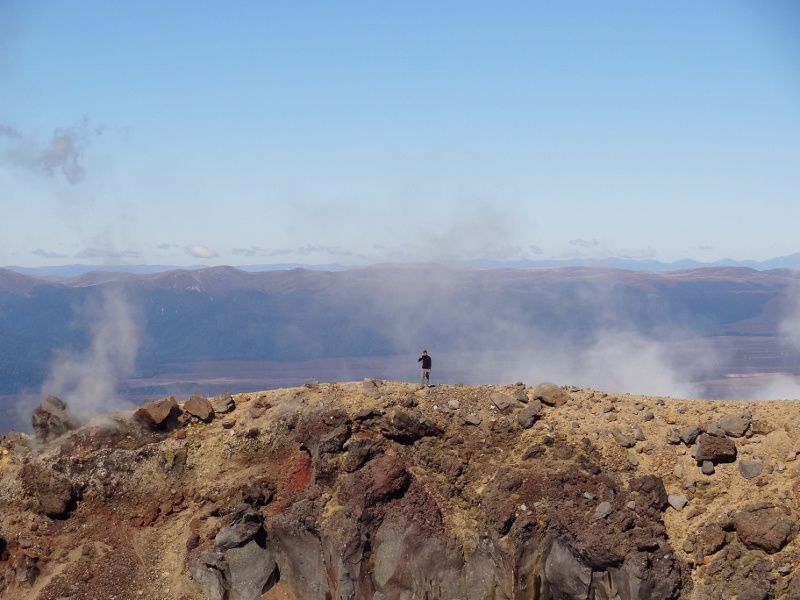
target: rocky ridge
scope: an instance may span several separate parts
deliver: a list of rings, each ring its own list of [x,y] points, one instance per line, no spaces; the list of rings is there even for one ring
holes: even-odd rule
[[[465,599],[613,599],[800,598],[798,463],[800,437],[798,402],[727,402],[653,398],[547,385],[417,387],[403,383],[368,380],[208,398],[164,399],[77,429],[62,402],[48,397],[34,415],[35,437],[9,433],[0,442],[0,599],[174,598],[184,600]]]

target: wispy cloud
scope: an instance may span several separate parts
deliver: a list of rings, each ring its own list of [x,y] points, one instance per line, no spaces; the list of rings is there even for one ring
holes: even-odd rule
[[[257,246],[253,246],[241,248],[234,248],[232,251],[234,255],[249,257],[305,256],[318,255],[341,256],[350,256],[353,254],[349,251],[335,246],[314,244],[306,244],[306,245],[294,248],[265,248]]]
[[[14,139],[20,139],[21,135],[18,130],[12,127],[2,123],[0,123],[0,136],[6,137]]]
[[[634,260],[652,259],[657,256],[657,251],[651,247],[645,247],[641,248],[621,249],[617,254],[618,258]]]
[[[120,250],[91,247],[80,251],[74,254],[74,258],[81,259],[94,259],[106,261],[113,260],[127,260],[136,259],[140,256],[139,252],[132,250]]]
[[[51,178],[61,177],[73,186],[80,183],[86,178],[86,171],[83,162],[83,155],[92,138],[102,133],[102,128],[91,128],[85,118],[80,124],[69,128],[55,128],[47,144],[40,144],[23,134],[13,126],[0,123],[0,164],[22,169]]]
[[[569,245],[576,247],[585,248],[596,248],[600,246],[599,240],[595,239],[579,239],[573,239],[569,241]]]
[[[157,245],[157,249],[164,251],[171,250],[176,250],[181,248],[181,246],[177,244],[169,243],[162,243]]]
[[[49,259],[60,259],[67,258],[67,256],[58,252],[50,251],[41,248],[37,248],[30,253],[34,255],[42,258]]]
[[[185,247],[185,251],[190,255],[196,258],[201,258],[205,259],[217,257],[218,253],[214,250],[204,245],[195,244]]]

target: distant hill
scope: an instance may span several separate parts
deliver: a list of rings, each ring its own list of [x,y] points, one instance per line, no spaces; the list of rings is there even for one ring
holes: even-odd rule
[[[604,331],[629,331],[658,341],[725,336],[776,336],[781,319],[791,305],[800,274],[794,271],[725,267],[653,272],[577,267],[550,269],[472,269],[431,266],[390,267],[386,266],[330,272],[301,269],[255,272],[223,267],[150,273],[92,272],[57,281],[25,276],[9,270],[0,270],[0,395],[38,389],[57,350],[87,347],[96,315],[92,305],[105,289],[117,289],[135,308],[142,335],[136,374],[145,378],[186,363],[213,364],[222,361],[264,361],[291,362],[342,357],[375,357],[416,353],[425,345],[443,352],[518,352],[531,349],[585,347],[602,340]]]
[[[478,269],[512,269],[585,267],[642,271],[658,271],[681,270],[711,267],[743,267],[758,270],[789,269],[800,270],[800,252],[761,261],[724,259],[711,262],[707,262],[690,259],[666,262],[648,259],[630,259],[614,257],[601,259],[593,258],[582,258],[504,261],[493,260],[445,261],[432,265],[409,265],[413,267],[440,267]],[[175,270],[200,270],[208,267],[204,265],[181,267],[173,265],[112,265],[71,264],[54,266],[32,267],[8,266],[8,270],[33,277],[62,279],[75,277],[93,272],[100,271],[146,275]],[[252,264],[235,266],[238,270],[253,272],[300,269],[332,271],[338,271],[364,268],[331,263],[326,264],[278,263],[276,264]],[[388,263],[384,266],[403,268],[403,264]]]

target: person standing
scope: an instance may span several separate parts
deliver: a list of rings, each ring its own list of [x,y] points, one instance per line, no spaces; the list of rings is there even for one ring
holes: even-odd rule
[[[430,375],[432,363],[431,357],[428,355],[427,350],[423,350],[422,355],[418,358],[418,362],[421,362],[421,386],[429,385],[430,379]]]

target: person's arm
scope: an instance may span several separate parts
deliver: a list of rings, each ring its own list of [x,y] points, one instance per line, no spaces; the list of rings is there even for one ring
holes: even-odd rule
[[[421,355],[418,359],[418,362],[420,362],[424,359],[423,358]]]

